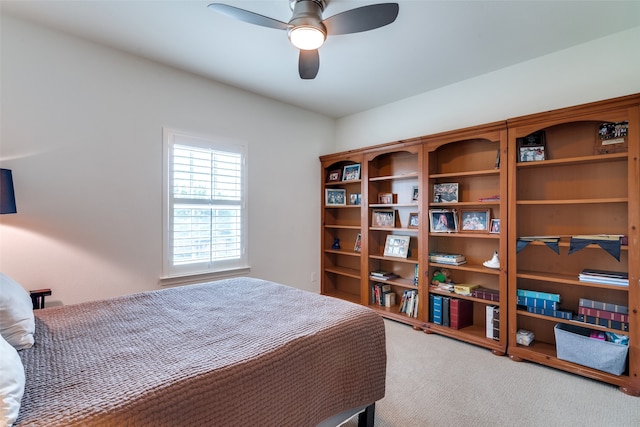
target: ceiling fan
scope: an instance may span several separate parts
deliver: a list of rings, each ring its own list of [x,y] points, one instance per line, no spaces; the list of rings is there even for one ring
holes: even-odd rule
[[[245,10],[221,3],[214,3],[207,5],[210,9],[245,22],[265,27],[284,30],[288,30],[288,36],[293,45],[300,49],[299,62],[299,74],[302,79],[315,79],[319,69],[319,58],[318,49],[324,42],[327,36],[356,33],[376,29],[394,22],[398,14],[399,8],[398,3],[388,3],[369,5],[345,11],[325,19],[321,16],[329,0],[289,0],[291,9],[293,13],[289,22],[284,22]]]

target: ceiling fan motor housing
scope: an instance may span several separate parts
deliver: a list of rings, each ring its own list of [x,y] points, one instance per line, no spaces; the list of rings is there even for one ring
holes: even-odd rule
[[[293,12],[292,17],[288,24],[292,26],[291,28],[302,27],[312,27],[322,32],[326,36],[326,29],[322,23],[322,13],[326,5],[325,0],[290,0],[290,6]]]

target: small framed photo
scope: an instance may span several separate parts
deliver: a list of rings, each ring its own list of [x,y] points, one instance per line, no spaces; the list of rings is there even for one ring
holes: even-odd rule
[[[343,181],[348,181],[359,180],[360,178],[361,165],[359,164],[351,164],[353,165],[348,165],[344,166],[342,178]]]
[[[627,137],[628,133],[628,121],[623,122],[611,123],[604,123],[598,126],[598,137],[596,141],[594,154],[605,154],[623,152],[628,152],[628,141]]]
[[[522,138],[517,138],[518,152],[520,162],[529,162],[546,160],[546,139],[544,131],[538,131]]]
[[[489,232],[490,216],[490,210],[486,210],[461,210],[460,217],[460,231],[483,232]]]
[[[491,219],[490,232],[490,233],[495,234],[499,234],[500,232],[500,219]]]
[[[338,170],[340,169],[336,170],[333,170],[328,173],[327,182],[337,182],[341,181],[342,174],[342,170]]]
[[[372,210],[372,227],[384,227],[391,228],[395,227],[395,221],[396,223],[395,214],[395,210]]]
[[[395,199],[395,194],[391,193],[379,193],[378,196],[378,203],[381,204],[393,204]]]
[[[346,189],[330,189],[326,188],[325,191],[325,204],[328,206],[341,206],[346,205]]]
[[[359,193],[353,193],[349,195],[349,204],[352,205],[360,205],[361,203],[361,194]]]
[[[354,251],[359,253],[360,251],[361,253],[362,242],[362,238],[361,233],[358,233],[356,237],[356,240],[354,246]]]
[[[417,186],[413,186],[412,201],[417,203],[419,201],[418,196],[419,198],[419,187]]]
[[[438,183],[434,184],[433,193],[433,199],[434,203],[458,203],[458,183]]]
[[[413,212],[409,214],[408,228],[418,228],[419,226],[419,213],[417,212]]]
[[[387,256],[403,258],[407,258],[409,251],[410,240],[410,236],[391,235],[387,235],[384,250],[384,256]]]
[[[457,214],[455,210],[447,209],[433,209],[429,211],[429,217],[430,231],[435,233],[436,232],[458,232],[458,227]]]

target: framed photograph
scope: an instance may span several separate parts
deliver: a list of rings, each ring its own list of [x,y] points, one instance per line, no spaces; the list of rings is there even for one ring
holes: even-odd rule
[[[417,203],[419,200],[418,201],[419,193],[419,187],[417,186],[413,186],[412,201]]]
[[[455,210],[447,209],[433,209],[429,211],[429,216],[430,232],[458,232],[458,227],[457,214]]]
[[[409,251],[410,240],[410,236],[391,235],[387,235],[384,250],[384,256],[387,256],[403,258],[407,258]]]
[[[346,205],[346,189],[325,189],[325,204],[328,206],[341,206]]]
[[[538,131],[522,138],[517,138],[519,161],[524,162],[541,161],[546,159],[546,146],[545,131]]]
[[[500,232],[500,219],[491,219],[490,232],[490,233],[495,234],[499,234]]]
[[[354,246],[354,251],[357,252],[361,252],[362,239],[361,234],[362,233],[358,233],[356,237],[356,240]]]
[[[595,147],[594,154],[605,154],[623,152],[628,152],[628,141],[627,137],[628,133],[628,121],[623,122],[611,123],[604,123],[598,126],[598,135]]]
[[[372,227],[386,227],[391,228],[395,227],[395,210],[372,210]]]
[[[330,171],[327,178],[327,182],[337,182],[341,181],[342,171],[342,170],[337,169],[339,170],[334,170]]]
[[[360,205],[361,203],[361,194],[359,193],[354,193],[349,195],[349,204],[352,205]]]
[[[460,231],[481,232],[489,232],[490,216],[490,210],[466,210],[462,209],[460,215]]]
[[[413,213],[410,213],[409,216],[408,227],[411,228],[418,228],[419,226],[419,213],[417,212]]]
[[[395,194],[391,193],[379,193],[378,196],[378,204],[393,204],[395,199]]]
[[[360,179],[361,164],[353,164],[351,165],[344,166],[344,168],[342,178],[343,181],[347,181],[358,180]]]
[[[458,183],[438,183],[434,184],[433,193],[433,199],[434,203],[458,203]]]

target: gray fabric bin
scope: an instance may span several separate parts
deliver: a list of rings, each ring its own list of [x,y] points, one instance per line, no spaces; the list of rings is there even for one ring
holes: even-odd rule
[[[590,338],[591,329],[567,324],[557,323],[554,328],[557,354],[558,359],[569,361],[616,375],[621,375],[625,370],[628,350],[628,346],[611,342]]]

